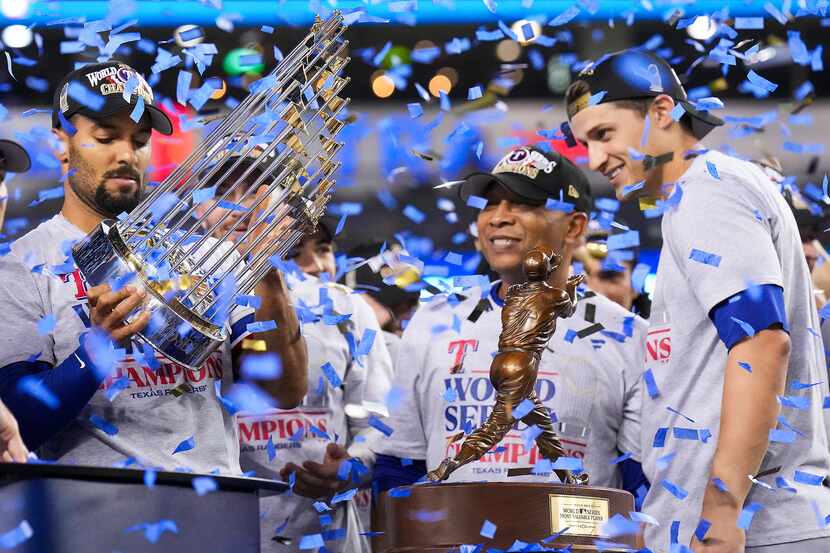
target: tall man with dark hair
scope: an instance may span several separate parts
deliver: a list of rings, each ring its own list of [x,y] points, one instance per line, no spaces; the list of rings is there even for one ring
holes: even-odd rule
[[[61,211],[13,244],[11,253],[0,258],[0,397],[16,415],[26,445],[52,460],[102,466],[142,464],[146,466],[239,474],[238,440],[234,417],[221,405],[220,389],[228,389],[242,354],[239,344],[248,334],[247,325],[255,320],[277,320],[278,330],[260,335],[267,351],[281,354],[282,374],[256,382],[280,404],[289,408],[299,403],[307,390],[305,346],[294,311],[285,299],[278,274],[269,274],[255,292],[265,298],[258,309],[234,309],[229,320],[230,337],[199,369],[187,369],[130,340],[149,322],[146,311],[127,324],[123,318],[143,301],[146,292],[129,286],[113,291],[107,283],[89,288],[71,258],[71,246],[103,221],[135,208],[145,189],[144,175],[149,162],[151,130],[172,134],[171,120],[154,104],[153,91],[139,73],[123,63],[110,62],[83,67],[69,74],[55,92],[53,125],[64,177],[65,198]],[[119,346],[112,352],[99,336],[104,332]],[[229,250],[219,247],[217,257]],[[136,107],[142,101],[143,113]]]
[[[669,551],[690,544],[695,553],[808,552],[830,551],[830,531],[822,520],[830,508],[830,495],[822,485],[830,465],[822,402],[828,391],[817,312],[795,220],[775,184],[756,166],[705,148],[698,142],[722,121],[705,110],[717,102],[691,103],[671,66],[657,56],[645,50],[630,50],[606,56],[586,69],[566,92],[567,109],[573,136],[588,149],[590,168],[608,177],[620,200],[643,195],[653,197],[662,213],[663,242],[650,321],[644,378],[650,392],[643,405],[643,453],[645,474],[653,483],[643,509],[661,523],[646,529],[646,545],[656,551]]]

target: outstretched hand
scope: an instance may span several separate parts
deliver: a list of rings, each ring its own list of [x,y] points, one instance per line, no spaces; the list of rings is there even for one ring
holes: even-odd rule
[[[338,476],[339,468],[342,462],[348,460],[349,456],[345,448],[341,445],[329,442],[322,464],[311,461],[304,462],[302,468],[292,463],[287,463],[280,473],[283,480],[287,481],[292,472],[297,473],[293,491],[299,495],[315,499],[326,499],[348,487],[351,480],[341,480]]]

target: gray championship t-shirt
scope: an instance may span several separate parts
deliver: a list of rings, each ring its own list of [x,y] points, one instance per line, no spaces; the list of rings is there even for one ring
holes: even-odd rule
[[[239,413],[238,418],[242,469],[255,471],[258,477],[280,479],[279,473],[289,461],[301,467],[304,461],[322,462],[328,443],[335,441],[346,446],[350,455],[359,458],[370,470],[374,460],[369,444],[383,435],[368,425],[367,411],[383,406],[390,387],[392,363],[375,315],[363,298],[340,284],[326,284],[308,275],[298,282],[293,275],[286,275],[293,301],[299,312],[309,360],[309,392],[299,407],[289,410],[275,410],[260,414]],[[311,498],[285,494],[261,499],[261,540],[263,552],[282,553],[296,550],[303,535],[322,534],[327,551],[347,553],[369,550],[368,538],[359,535],[369,530],[370,492],[365,488],[348,501],[335,503],[333,510],[325,512],[327,522],[324,526]],[[349,343],[350,335],[358,354],[353,356]],[[291,539],[292,545],[288,546],[274,536]]]
[[[757,166],[713,151],[698,157],[677,183],[680,191],[679,203],[662,216],[663,245],[658,269],[646,347],[646,367],[652,371],[658,397],[643,396],[643,467],[652,485],[643,510],[658,519],[660,526],[647,526],[646,545],[656,551],[668,551],[672,521],[680,521],[679,543],[688,544],[699,520],[705,488],[718,437],[725,366],[728,353],[708,315],[713,306],[752,285],[771,284],[782,286],[792,345],[785,392],[779,429],[790,427],[797,432],[793,443],[771,442],[760,471],[779,469],[760,479],[773,489],[754,484],[746,502],[761,504],[747,533],[747,546],[777,544],[830,535],[822,520],[830,510],[830,492],[824,486],[796,483],[795,470],[825,477],[830,469],[830,456],[822,407],[828,388],[820,328],[809,275],[793,215],[774,184]],[[689,493],[683,500],[670,492],[674,484]],[[817,522],[815,513],[821,513],[822,523]]]
[[[101,466],[141,464],[171,470],[189,470],[205,473],[217,470],[223,474],[240,475],[238,440],[235,422],[217,399],[216,384],[226,390],[232,383],[231,347],[247,335],[246,322],[253,322],[253,310],[241,307],[232,312],[230,325],[236,329],[231,339],[211,355],[201,369],[190,370],[156,354],[159,367],[156,371],[132,355],[141,351],[134,343],[122,360],[104,381],[75,421],[45,444],[40,453],[44,458],[65,463]],[[0,367],[34,358],[55,367],[78,349],[80,336],[90,328],[86,281],[68,258],[72,244],[85,235],[59,213],[12,244],[12,252],[0,258]],[[55,315],[55,327],[45,333],[38,330],[38,323],[48,315]]]
[[[571,318],[558,320],[556,330],[541,358],[535,390],[540,400],[549,408],[567,456],[581,458],[593,486],[619,487],[622,481],[616,465],[610,463],[623,452],[639,460],[640,420],[640,378],[646,322],[601,295],[580,300],[576,312]],[[488,374],[501,330],[501,300],[487,290],[484,296],[490,307],[474,322],[469,319],[482,296],[479,288],[463,291],[464,301],[453,303],[441,295],[422,305],[407,325],[395,364],[393,395],[401,398],[387,422],[395,432],[376,443],[377,453],[426,461],[428,469],[436,468],[445,457],[456,454],[462,444],[458,433],[468,433],[485,422],[495,403],[495,391]],[[551,474],[508,476],[508,469],[532,469],[540,459],[536,444],[526,445],[522,435],[525,425],[519,422],[500,443],[478,461],[459,468],[449,477],[450,482],[479,481],[557,481]],[[580,337],[576,334],[598,323],[605,329]]]

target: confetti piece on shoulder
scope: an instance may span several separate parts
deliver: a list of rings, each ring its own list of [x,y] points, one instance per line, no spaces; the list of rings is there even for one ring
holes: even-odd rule
[[[721,260],[721,256],[716,254],[707,252],[693,248],[690,253],[689,258],[690,259],[699,263],[709,265],[716,267],[720,265]]]
[[[713,163],[709,161],[706,161],[706,165],[708,173],[714,178],[720,180],[720,177],[717,168],[717,166]]]
[[[172,453],[174,455],[178,453],[184,452],[192,450],[195,446],[195,437],[191,436],[192,437],[186,439],[179,443]]]

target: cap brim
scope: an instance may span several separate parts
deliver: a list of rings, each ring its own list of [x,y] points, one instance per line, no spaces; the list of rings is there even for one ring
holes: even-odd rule
[[[693,135],[698,139],[702,139],[716,127],[724,125],[724,121],[708,112],[697,109],[691,102],[683,100],[678,101],[684,108],[690,119]]]
[[[482,196],[490,184],[497,183],[512,193],[532,203],[543,204],[549,196],[546,192],[540,189],[529,179],[522,175],[510,173],[487,173],[479,172],[468,175],[459,188],[459,195],[462,201],[466,203],[471,196]]]
[[[31,167],[31,161],[30,157],[24,148],[19,144],[10,140],[1,139],[0,142],[0,152],[5,160],[5,170],[14,173],[26,173]]]
[[[145,112],[149,115],[151,127],[155,130],[164,135],[171,135],[173,131],[172,123],[168,116],[161,110],[155,106],[149,105],[145,105]],[[125,103],[121,106],[109,111],[96,111],[86,108],[79,109],[70,114],[70,117],[76,113],[83,115],[91,119],[97,120],[114,115],[123,111],[132,111],[135,105],[135,100],[129,104]]]

